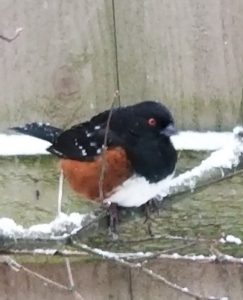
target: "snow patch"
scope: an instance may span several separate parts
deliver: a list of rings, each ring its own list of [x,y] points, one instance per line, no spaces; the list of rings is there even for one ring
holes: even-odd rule
[[[169,186],[173,175],[168,176],[167,178],[157,183],[149,183],[145,178],[140,176],[134,175],[123,183],[123,184],[116,188],[111,196],[103,201],[108,204],[111,203],[116,203],[121,206],[126,207],[138,207],[146,203],[150,199],[160,192],[162,186]]]
[[[34,249],[33,252],[34,254],[41,255],[41,254],[48,255],[53,255],[55,254],[57,250],[55,249]]]
[[[22,155],[28,155],[45,154],[49,154],[46,150],[50,145],[50,143],[37,138],[32,137],[25,135],[12,135],[0,134],[0,154],[1,156]]]
[[[232,143],[235,135],[231,132],[202,132],[186,131],[182,131],[178,134],[171,137],[172,141],[174,145],[177,150],[211,151],[220,149]],[[50,145],[50,143],[46,141],[36,138],[30,136],[17,134],[10,135],[4,134],[0,134],[0,155],[4,156],[17,155],[30,155],[45,154],[49,154],[46,150]],[[238,126],[235,130],[237,130]]]
[[[235,136],[231,143],[225,146],[225,147],[214,152],[206,159],[202,161],[200,165],[174,178],[168,176],[167,178],[156,183],[149,183],[144,177],[138,176],[134,176],[125,181],[122,185],[117,188],[112,195],[105,200],[106,203],[116,203],[121,206],[128,207],[137,207],[142,205],[150,199],[155,197],[160,200],[169,195],[171,189],[182,185],[187,186],[193,191],[196,185],[197,179],[202,176],[202,174],[214,168],[221,169],[223,175],[223,169],[229,169],[238,165],[240,157],[243,152],[243,144],[237,136]]]
[[[213,132],[211,131],[205,132],[185,131],[181,131],[176,135],[172,136],[171,139],[174,145],[177,150],[183,150],[206,151],[212,151],[217,150],[226,146],[233,142],[234,138],[234,134],[231,132]]]
[[[24,228],[23,226],[16,224],[14,220],[7,218],[0,218],[0,235],[17,238],[21,237],[28,238],[54,238],[63,237],[68,234],[73,234],[82,227],[82,222],[86,215],[77,213],[72,213],[69,215],[62,213],[56,217],[52,222],[44,224],[39,224],[31,226],[28,228]]]
[[[24,232],[24,230],[23,226],[19,225],[16,224],[15,221],[9,218],[0,218],[0,235],[11,237],[14,237],[18,234],[23,234]]]
[[[224,238],[221,238],[220,241],[221,243],[225,244],[226,242],[231,243],[238,244],[236,245],[241,245],[242,243],[241,239],[237,237],[236,237],[233,235],[228,235]]]

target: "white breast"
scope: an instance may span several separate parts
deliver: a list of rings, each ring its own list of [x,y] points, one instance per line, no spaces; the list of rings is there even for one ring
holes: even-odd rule
[[[168,185],[169,185],[172,178],[173,178],[174,172],[168,176],[164,179],[156,183],[150,183],[143,177],[135,175],[127,180],[120,186],[114,190],[113,194],[104,200],[105,203],[115,203],[123,207],[138,207],[144,204],[149,200],[154,197],[159,193],[160,195],[163,191],[163,189],[167,190]]]

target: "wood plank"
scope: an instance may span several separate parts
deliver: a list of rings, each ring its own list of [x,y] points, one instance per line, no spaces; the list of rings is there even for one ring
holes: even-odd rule
[[[243,11],[243,2],[239,0],[234,1],[188,0],[166,0],[160,1],[154,0],[132,1],[115,1],[115,13],[118,50],[118,64],[121,99],[123,103],[137,102],[143,99],[162,99],[173,110],[179,129],[230,129],[238,120],[242,86],[243,70],[242,52],[243,48],[243,21],[242,17]]]
[[[34,1],[29,0],[25,1],[3,0],[0,4],[0,32],[10,37],[18,26],[25,29],[18,38],[10,44],[0,39],[0,88],[1,92],[0,103],[0,130],[4,130],[6,127],[35,120],[51,122],[58,125],[66,126],[85,119],[97,112],[110,106],[114,92],[117,88],[116,81],[112,3],[104,0],[92,1]]]
[[[113,263],[96,261],[80,261],[74,260],[71,264],[75,286],[85,299],[92,300],[114,299],[121,300],[146,300],[150,299],[157,300],[166,300],[171,299],[186,300],[191,299],[177,292],[158,282],[154,281],[146,275],[133,269],[129,275],[129,270]],[[242,299],[242,266],[234,264],[204,263],[188,261],[172,260],[156,260],[148,265],[151,269],[172,281],[182,286],[187,287],[198,293],[205,295],[223,296],[227,296],[231,299]],[[20,300],[31,299],[44,299],[51,300],[57,298],[61,300],[71,299],[70,293],[46,284],[22,271],[16,272],[6,265],[0,265],[0,273],[2,280],[0,281],[1,295],[1,299],[16,299]],[[64,261],[57,262],[55,258],[43,259],[36,257],[28,257],[32,263],[22,262],[26,267],[64,285],[68,285],[68,279]]]

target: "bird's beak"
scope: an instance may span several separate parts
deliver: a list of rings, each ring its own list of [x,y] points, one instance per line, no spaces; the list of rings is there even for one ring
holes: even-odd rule
[[[173,125],[175,124],[170,123],[169,125],[159,132],[162,134],[168,137],[172,136],[173,135],[177,134],[177,130],[175,126]]]

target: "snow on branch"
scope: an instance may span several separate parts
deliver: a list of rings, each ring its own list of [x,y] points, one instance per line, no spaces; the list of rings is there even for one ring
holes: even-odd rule
[[[177,151],[189,150],[196,151],[214,151],[223,148],[228,145],[232,144],[235,135],[231,132],[202,132],[186,131],[182,131],[178,134],[172,137],[172,142]],[[0,151],[0,156],[25,155],[48,155],[51,154],[45,150],[50,146],[49,142],[33,137],[25,135],[14,134],[10,134],[12,135],[0,133],[0,142],[1,146]]]
[[[73,241],[73,246],[80,250],[86,251],[86,252],[92,254],[90,255],[95,255],[107,260],[113,261],[119,264],[129,268],[132,269],[138,269],[145,274],[155,280],[164,284],[172,289],[176,290],[178,292],[186,295],[191,298],[193,298],[199,300],[228,300],[228,297],[226,297],[204,296],[198,293],[194,292],[187,287],[183,287],[175,283],[170,281],[163,276],[154,272],[152,269],[147,268],[144,264],[145,263],[136,263],[128,261],[127,260],[120,257],[116,254],[112,252],[106,251],[104,251],[100,249],[89,247],[88,245],[80,243],[74,242]]]
[[[234,139],[232,139],[232,143],[227,145],[223,148],[214,152],[198,166],[180,175],[169,181],[162,181],[156,184],[150,184],[143,178],[133,178],[126,181],[123,185],[127,185],[127,193],[119,192],[114,195],[124,201],[123,197],[133,197],[143,197],[144,203],[150,199],[155,197],[160,200],[159,204],[162,208],[165,200],[169,202],[173,200],[173,196],[183,193],[189,193],[197,190],[197,189],[234,175],[241,171],[243,163],[243,129],[239,127],[234,129]],[[98,230],[107,229],[106,215],[106,211],[101,209],[91,213],[83,215],[76,213],[68,215],[62,213],[54,220],[48,224],[39,224],[26,228],[17,224],[12,219],[4,218],[0,218],[0,248],[5,249],[17,248],[21,250],[21,243],[25,249],[43,248],[54,248],[59,244],[67,245],[69,237],[73,237],[79,240],[92,234]],[[141,208],[134,207],[121,209],[122,216],[121,220],[122,222],[128,218],[133,219],[135,214],[140,215],[144,215]],[[108,201],[113,201],[112,195]]]
[[[166,197],[170,196],[170,197],[183,192],[193,191],[197,188],[210,184],[228,176],[230,174],[232,175],[235,171],[242,168],[243,162],[242,156],[243,154],[243,128],[237,126],[234,130],[234,138],[231,144],[226,145],[225,147],[214,152],[198,166],[172,179],[167,180],[163,180],[157,183],[150,184],[144,177],[133,177],[124,182],[123,186],[113,195],[110,198],[106,199],[107,202],[124,203],[129,207],[129,198],[139,199],[139,203],[145,203],[150,199],[155,197],[159,200],[162,200]]]

